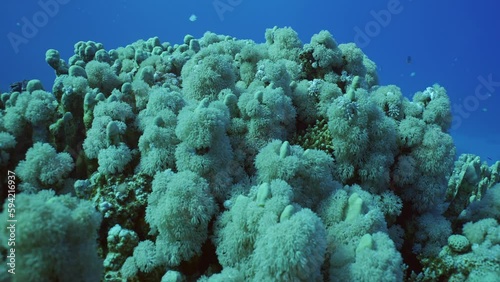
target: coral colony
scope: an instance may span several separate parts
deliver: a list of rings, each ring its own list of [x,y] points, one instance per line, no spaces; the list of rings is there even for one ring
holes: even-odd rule
[[[0,120],[0,161],[3,185],[10,188],[1,215],[2,278],[25,281],[496,281],[500,275],[500,161],[490,166],[473,155],[456,156],[454,144],[448,132],[452,121],[449,98],[441,85],[425,86],[409,101],[396,85],[378,85],[376,66],[354,43],[338,44],[328,31],[321,31],[303,45],[294,29],[276,27],[265,32],[265,44],[207,32],[199,40],[187,34],[182,44],[171,45],[154,38],[111,50],[96,42],[77,42],[73,55],[65,62],[53,48],[46,53],[46,61],[56,72],[53,89],[47,92],[39,80],[30,80],[22,87],[1,95]]]

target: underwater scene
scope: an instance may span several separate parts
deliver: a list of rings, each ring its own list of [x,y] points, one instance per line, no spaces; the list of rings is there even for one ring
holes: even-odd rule
[[[478,3],[422,0],[285,1],[213,0],[207,1],[111,0],[107,1],[37,0],[2,3],[0,70],[0,281],[38,282],[115,281],[207,282],[384,281],[500,281],[500,70],[499,3],[489,0]]]

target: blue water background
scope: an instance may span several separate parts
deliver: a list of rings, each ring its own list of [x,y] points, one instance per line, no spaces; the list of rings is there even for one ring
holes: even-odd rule
[[[76,42],[90,40],[103,43],[106,49],[124,46],[137,40],[158,36],[162,42],[181,43],[186,33],[200,38],[206,30],[263,43],[265,28],[289,26],[297,31],[303,43],[307,43],[312,35],[323,29],[329,30],[338,43],[356,42],[361,43],[363,51],[377,64],[381,84],[397,84],[402,90],[404,95],[411,98],[416,91],[421,91],[437,82],[446,88],[454,107],[462,107],[463,111],[453,110],[455,121],[451,132],[457,147],[457,153],[473,153],[490,163],[500,159],[500,19],[499,14],[500,2],[492,0],[477,1],[427,0],[328,0],[293,1],[277,0],[260,1],[240,0],[201,1],[117,0],[102,1],[92,0],[52,0],[48,1],[6,0],[1,4],[0,25],[0,88],[2,92],[8,91],[10,83],[21,80],[39,78],[47,90],[51,89],[54,76],[53,70],[45,63],[45,51],[50,48],[58,49],[63,59],[67,60],[73,53],[73,47]],[[27,21],[38,22],[39,27],[27,37],[23,36],[23,27]],[[43,10],[43,3],[57,3],[58,9],[50,16]],[[14,35],[22,36],[25,40],[16,46],[11,42]],[[369,34],[368,40],[360,41],[359,30]],[[189,20],[191,15],[196,15],[196,21]]]

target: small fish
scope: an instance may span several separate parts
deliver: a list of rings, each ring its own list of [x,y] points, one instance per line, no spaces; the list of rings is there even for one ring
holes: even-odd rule
[[[411,56],[407,56],[407,61],[406,59],[407,64],[411,64],[412,62],[412,57]]]

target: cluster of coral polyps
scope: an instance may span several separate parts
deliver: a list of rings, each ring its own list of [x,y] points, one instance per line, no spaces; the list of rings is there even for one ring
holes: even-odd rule
[[[448,131],[451,124],[450,103],[444,87],[433,85],[407,99],[396,85],[378,86],[375,64],[354,44],[337,44],[328,31],[320,31],[305,45],[291,28],[267,29],[264,44],[207,32],[201,39],[188,35],[182,44],[161,43],[158,37],[110,50],[95,42],[77,42],[74,55],[65,62],[54,49],[46,52],[46,61],[57,73],[51,93],[37,80],[31,80],[22,92],[2,93],[0,111],[0,167],[16,174],[18,230],[16,258],[18,281],[123,281],[401,281],[407,278],[416,281],[488,281],[500,277],[499,198],[499,162],[489,167],[473,156],[461,156],[456,162],[455,147]],[[6,200],[0,223],[2,252],[9,250],[7,220],[10,202]],[[2,185],[7,185],[6,173],[2,173]]]

